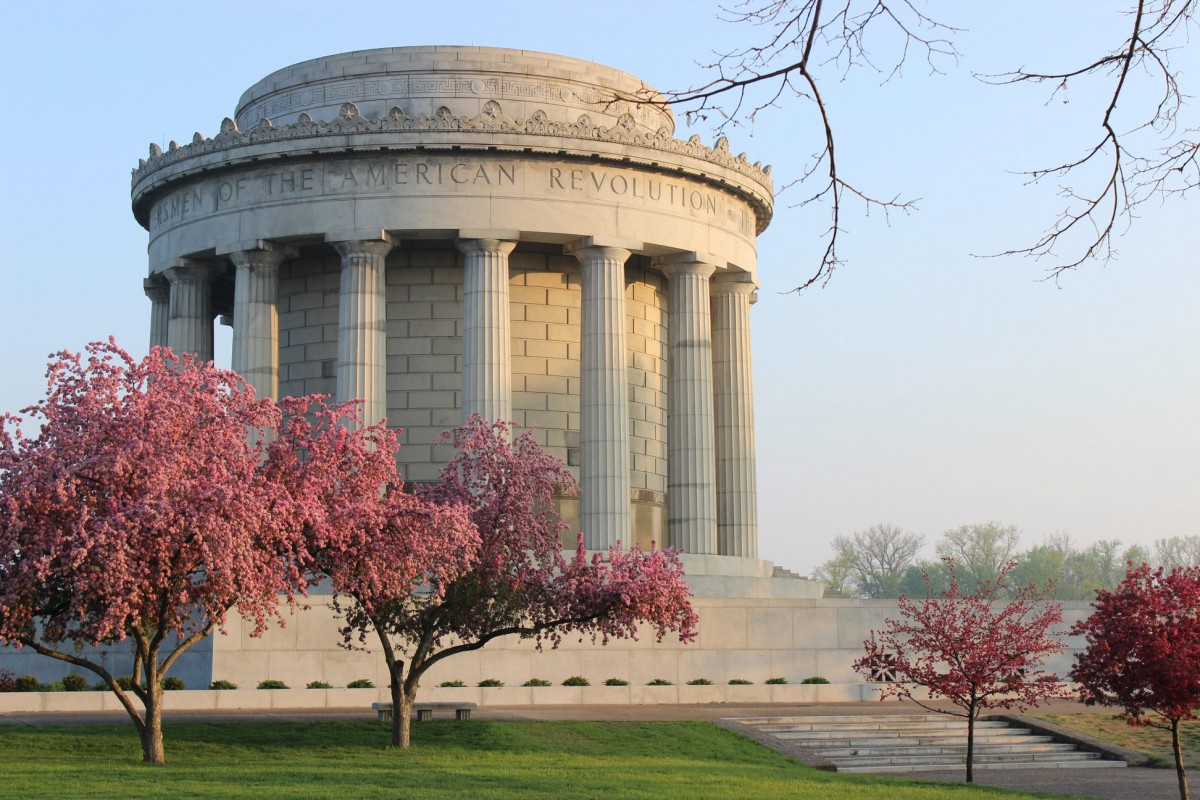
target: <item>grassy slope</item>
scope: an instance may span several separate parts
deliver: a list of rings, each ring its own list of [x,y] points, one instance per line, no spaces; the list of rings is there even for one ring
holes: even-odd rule
[[[1037,714],[1038,717],[1063,726],[1074,728],[1150,756],[1158,765],[1174,767],[1170,731],[1147,727],[1135,728],[1107,713],[1076,713],[1072,714]],[[1190,768],[1200,765],[1200,721],[1192,721],[1181,726],[1184,763]]]
[[[837,798],[841,800],[929,800],[995,797],[1049,797],[980,787],[923,783],[871,776],[839,775],[812,770],[707,723],[436,722],[414,725],[414,746],[408,753],[386,749],[386,731],[370,722],[171,724],[166,725],[166,767],[142,766],[137,741],[130,726],[38,728],[0,727],[0,786],[7,797],[147,797],[354,798],[414,796],[460,800],[497,797],[596,798]]]

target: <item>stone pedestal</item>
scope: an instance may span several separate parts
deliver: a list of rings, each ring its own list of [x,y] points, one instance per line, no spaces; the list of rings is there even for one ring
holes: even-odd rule
[[[475,412],[487,421],[512,420],[511,336],[508,257],[515,247],[517,242],[490,238],[458,239],[457,246],[464,255],[462,415],[464,421]]]
[[[615,247],[585,246],[572,251],[582,264],[580,440],[580,525],[588,549],[605,549],[619,542],[628,547],[631,538],[630,517],[629,430],[624,265],[630,254],[629,250]]]
[[[719,279],[712,283],[711,292],[714,382],[716,388],[714,394],[718,523],[718,552],[722,555],[757,558],[756,466],[749,308],[755,287],[747,281]]]
[[[386,417],[386,324],[385,259],[394,246],[390,239],[382,237],[375,239],[335,239],[331,241],[341,258],[338,329],[337,402],[362,400],[362,418],[365,425],[373,424]]]

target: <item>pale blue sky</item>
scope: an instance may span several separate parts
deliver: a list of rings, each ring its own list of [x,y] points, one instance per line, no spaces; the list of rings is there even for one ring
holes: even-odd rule
[[[827,219],[824,209],[791,209],[786,193],[760,246],[762,292],[753,313],[762,556],[805,574],[829,555],[829,539],[885,521],[934,537],[947,528],[988,519],[1017,524],[1029,545],[1058,530],[1085,544],[1103,537],[1148,544],[1157,537],[1200,533],[1200,316],[1200,230],[1189,204],[1147,207],[1111,265],[1088,265],[1056,286],[1038,281],[1043,265],[1017,259],[982,260],[970,256],[1027,244],[1057,211],[1052,186],[1027,190],[1014,172],[1073,157],[1098,129],[1098,96],[1080,83],[1049,105],[1044,90],[984,87],[970,76],[1024,65],[1049,69],[1073,65],[1123,36],[1119,1],[967,3],[932,0],[929,12],[961,28],[959,66],[932,78],[919,62],[887,86],[863,71],[825,84],[845,176],[879,193],[921,198],[918,213],[890,224],[849,207],[841,253],[848,261],[826,288],[781,295],[814,269]],[[317,56],[369,47],[460,43],[544,50],[598,61],[634,73],[660,89],[681,88],[703,77],[694,63],[755,33],[717,21],[709,2],[304,2],[132,2],[22,3],[0,0],[0,74],[5,110],[0,136],[0,231],[7,245],[0,301],[0,410],[14,410],[40,397],[47,353],[109,335],[139,354],[146,349],[149,303],[141,293],[147,236],[129,214],[129,173],[150,142],[189,141],[194,130],[213,135],[244,89],[276,68]],[[732,150],[773,165],[777,182],[796,176],[817,145],[809,109],[794,100],[730,134]],[[1200,46],[1178,58],[1185,92],[1200,93]],[[1200,123],[1192,104],[1184,114],[1193,127]],[[694,128],[711,143],[711,128]]]

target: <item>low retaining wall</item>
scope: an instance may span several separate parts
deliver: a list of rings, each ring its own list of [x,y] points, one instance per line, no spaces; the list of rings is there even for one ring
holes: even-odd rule
[[[877,701],[880,688],[872,683],[813,685],[713,685],[545,687],[421,687],[418,699],[430,702],[472,702],[480,706],[563,705],[742,704],[766,703],[784,705]],[[360,708],[368,711],[372,702],[391,700],[387,688],[367,689],[185,690],[164,692],[164,709],[177,711]],[[111,691],[86,691],[82,692],[24,692],[0,693],[0,713],[79,712],[118,711],[124,708]]]

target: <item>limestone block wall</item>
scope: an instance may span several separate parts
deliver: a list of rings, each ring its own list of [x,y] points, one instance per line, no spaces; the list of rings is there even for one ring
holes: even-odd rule
[[[386,281],[387,325],[387,415],[390,425],[404,429],[398,459],[405,478],[416,481],[433,480],[452,452],[435,444],[441,433],[460,423],[463,361],[463,262],[452,241],[411,242],[388,255]],[[578,260],[553,248],[525,244],[510,255],[510,290],[513,414],[516,423],[532,429],[539,444],[578,474],[579,438],[581,280]],[[666,541],[668,322],[665,279],[636,256],[626,269],[626,302],[628,343],[631,491],[635,541],[643,546]],[[335,394],[340,260],[334,252],[315,246],[282,266],[279,288],[280,334],[280,391],[282,395]],[[560,506],[569,523],[578,522],[577,501],[566,498]]]
[[[513,688],[532,678],[543,678],[558,686],[565,678],[580,674],[597,686],[613,676],[640,687],[659,677],[680,685],[699,677],[721,684],[738,677],[760,685],[770,678],[785,678],[792,684],[818,674],[834,683],[857,683],[863,681],[850,666],[863,653],[862,641],[897,613],[896,602],[801,598],[768,598],[754,599],[697,597],[692,600],[700,618],[697,641],[685,646],[672,636],[656,644],[651,630],[644,630],[638,641],[614,640],[605,646],[567,635],[558,648],[545,647],[540,653],[532,642],[507,637],[488,644],[484,649],[451,657],[430,669],[421,684],[429,688],[443,681],[461,680],[471,687],[486,678],[496,678]],[[301,612],[283,629],[273,629],[257,640],[232,625],[229,636],[214,639],[212,677],[230,679],[244,687],[266,678],[281,679],[294,688],[319,679],[340,687],[357,678],[368,677],[382,687],[388,680],[379,647],[368,638],[365,651],[348,651],[339,647],[338,627],[324,598],[316,597],[309,611]],[[1049,662],[1048,668],[1065,676],[1082,641],[1078,637],[1067,639],[1068,651]],[[1067,603],[1063,631],[1090,612],[1087,603]]]

